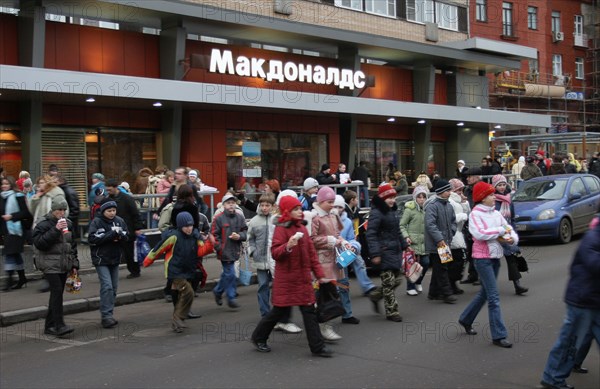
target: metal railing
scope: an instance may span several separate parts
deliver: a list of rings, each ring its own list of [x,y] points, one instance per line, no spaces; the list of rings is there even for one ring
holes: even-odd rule
[[[152,216],[159,208],[152,206],[153,201],[148,201],[153,198],[166,198],[168,194],[134,194],[130,195],[140,204],[139,210],[141,214],[145,214],[146,220],[146,225],[149,229],[152,224]],[[210,196],[210,203],[208,215],[204,215],[212,222],[212,216],[216,210],[215,205],[215,201],[214,196],[219,194],[219,191],[204,192],[198,191],[200,197]],[[145,207],[144,204],[149,204]]]

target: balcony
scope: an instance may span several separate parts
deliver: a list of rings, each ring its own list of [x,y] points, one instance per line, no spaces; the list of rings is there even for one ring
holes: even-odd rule
[[[528,73],[515,71],[506,71],[496,73],[492,89],[494,93],[506,93],[531,97],[563,97],[565,93],[571,86],[572,77],[569,75],[555,76],[551,74],[541,74],[537,72]]]
[[[586,34],[574,34],[574,45],[578,47],[588,48],[588,35]]]

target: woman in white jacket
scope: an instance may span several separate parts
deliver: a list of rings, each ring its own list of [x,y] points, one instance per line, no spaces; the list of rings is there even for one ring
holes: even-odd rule
[[[512,174],[514,175],[517,188],[523,180],[521,178],[521,172],[523,168],[526,164],[525,158],[524,156],[520,156],[517,163],[514,164],[512,168]]]
[[[453,208],[456,217],[457,229],[451,243],[451,249],[453,260],[449,265],[449,277],[451,286],[454,294],[462,294],[465,292],[458,287],[457,283],[462,279],[464,264],[467,257],[467,246],[463,230],[468,218],[470,211],[470,206],[466,197],[463,193],[464,183],[459,179],[454,178],[449,181],[452,189],[449,201]]]
[[[476,335],[477,333],[472,326],[480,310],[487,302],[491,335],[494,345],[505,348],[512,348],[512,343],[507,340],[507,330],[502,318],[499,295],[497,284],[497,278],[501,259],[504,251],[502,244],[514,245],[518,243],[518,236],[500,213],[495,210],[495,189],[492,185],[479,181],[473,188],[473,200],[475,205],[469,217],[469,230],[473,239],[472,257],[481,282],[481,289],[459,318],[459,324],[463,326],[468,335]]]

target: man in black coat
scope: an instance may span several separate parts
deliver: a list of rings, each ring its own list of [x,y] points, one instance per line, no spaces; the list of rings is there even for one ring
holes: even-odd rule
[[[599,156],[600,154],[599,152],[595,152],[591,161],[589,165],[589,169],[588,169],[590,174],[593,174],[600,178],[600,160]]]
[[[117,216],[121,217],[126,223],[129,235],[127,240],[121,242],[123,251],[123,255],[126,261],[128,270],[130,273],[126,278],[136,278],[140,276],[140,267],[134,255],[134,250],[136,237],[141,234],[141,230],[143,227],[142,219],[134,199],[129,195],[122,192],[118,189],[119,183],[116,179],[110,179],[106,181],[106,189],[111,199],[117,203]]]
[[[367,162],[361,161],[358,167],[356,167],[352,173],[351,178],[354,181],[362,181],[363,183],[360,188],[361,193],[359,194],[359,198],[363,197],[362,207],[370,207],[369,190],[369,178],[371,175],[369,171],[367,166]]]
[[[317,174],[315,178],[319,183],[321,185],[326,185],[335,184],[337,183],[337,179],[336,175],[331,173],[330,165],[326,164],[322,164],[321,171]]]

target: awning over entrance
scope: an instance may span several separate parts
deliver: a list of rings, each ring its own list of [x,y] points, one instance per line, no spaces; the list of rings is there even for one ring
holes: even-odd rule
[[[600,133],[596,132],[566,132],[568,133],[544,134],[514,135],[494,137],[492,141],[507,142],[525,141],[536,142],[544,142],[567,143],[581,143],[585,137],[585,142],[592,143],[600,142]]]

